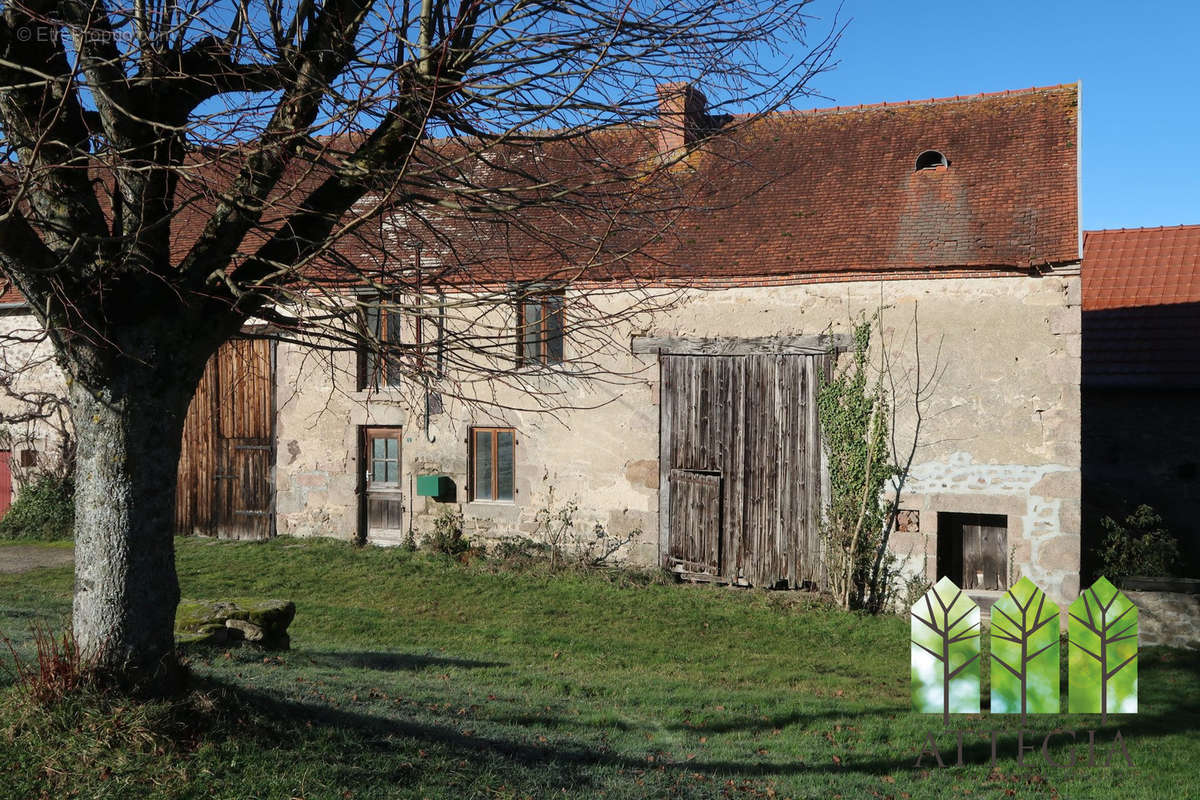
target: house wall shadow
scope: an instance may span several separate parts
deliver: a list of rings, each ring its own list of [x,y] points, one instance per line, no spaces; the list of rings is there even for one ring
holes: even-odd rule
[[[1104,515],[1122,518],[1140,504],[1150,505],[1163,516],[1168,528],[1178,537],[1184,557],[1183,569],[1192,577],[1200,573],[1200,418],[1200,303],[1181,303],[1083,312],[1082,397],[1083,585],[1089,583],[1099,566],[1095,553],[1103,537],[1099,522]]]

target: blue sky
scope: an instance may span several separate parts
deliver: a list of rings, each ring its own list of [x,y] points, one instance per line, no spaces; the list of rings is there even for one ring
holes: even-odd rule
[[[813,87],[831,100],[813,99],[812,107],[919,99],[1082,81],[1082,222],[1085,229],[1200,223],[1200,2],[1115,3],[1010,0],[1003,3],[953,2],[888,2],[884,0],[845,0],[841,14],[849,23],[837,53],[838,69],[818,77]],[[809,8],[828,21],[837,5],[820,0]]]

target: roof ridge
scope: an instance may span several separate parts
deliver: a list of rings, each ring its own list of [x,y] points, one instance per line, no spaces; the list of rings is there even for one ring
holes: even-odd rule
[[[1136,231],[1160,231],[1196,228],[1200,229],[1200,223],[1185,223],[1176,225],[1162,226],[1150,226],[1090,229],[1085,229],[1083,234],[1100,233],[1110,233]]]
[[[1081,82],[1076,82],[979,93],[971,94],[928,98],[919,100],[883,101],[875,103],[805,109],[789,109],[776,111],[772,114],[785,115],[802,115],[832,113],[840,113],[894,107],[906,107],[947,103],[966,102],[998,97],[1020,96],[1040,92],[1047,92],[1080,87]]]

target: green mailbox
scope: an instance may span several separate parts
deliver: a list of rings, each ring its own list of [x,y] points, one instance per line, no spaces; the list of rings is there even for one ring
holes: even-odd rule
[[[443,500],[449,498],[453,498],[455,491],[454,483],[448,475],[419,475],[416,479],[416,495],[430,497],[436,500]]]

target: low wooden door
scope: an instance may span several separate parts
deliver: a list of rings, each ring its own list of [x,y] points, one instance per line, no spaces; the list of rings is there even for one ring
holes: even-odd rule
[[[218,529],[222,536],[234,538],[265,538],[270,534],[271,516],[271,444],[257,437],[218,438],[218,470],[216,474],[216,517]]]
[[[1007,563],[1007,518],[1003,515],[956,513],[939,513],[938,518],[938,576],[947,576],[965,590],[1005,590],[1008,586]]]
[[[359,462],[364,465],[362,502],[366,539],[378,541],[399,541],[403,539],[405,506],[401,477],[401,428],[369,427],[363,430],[362,443],[362,458]]]
[[[1006,522],[1003,516],[991,515],[973,515],[963,523],[963,549],[964,589],[1002,590],[1007,588],[1006,562],[1007,540]]]
[[[721,522],[721,477],[719,473],[672,469],[669,474],[670,488],[669,555],[673,565],[688,573],[716,576],[720,574]]]

